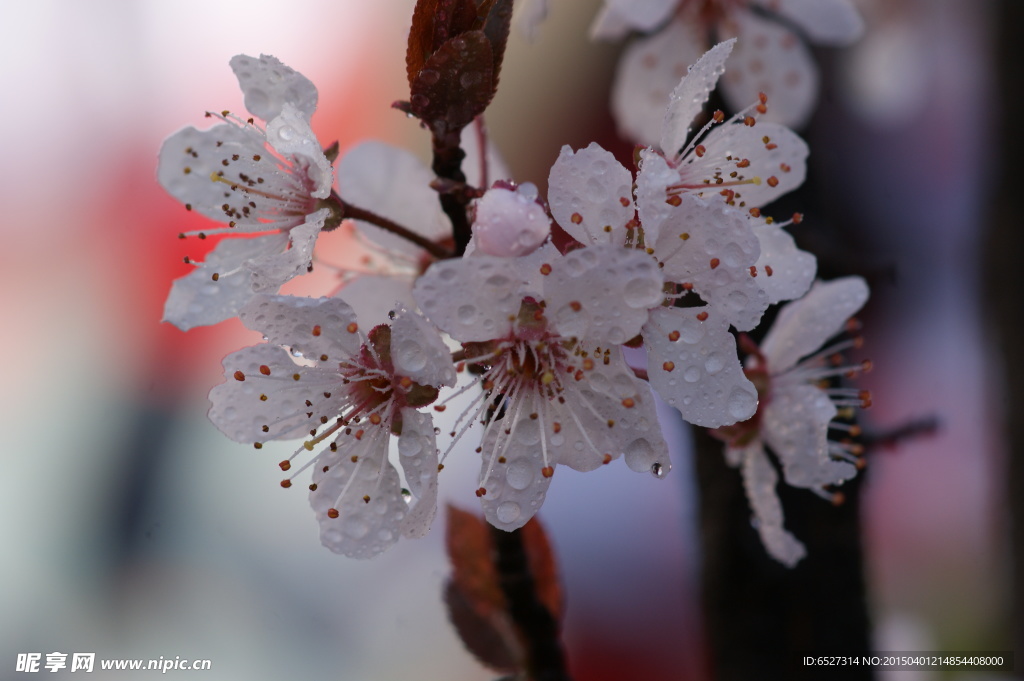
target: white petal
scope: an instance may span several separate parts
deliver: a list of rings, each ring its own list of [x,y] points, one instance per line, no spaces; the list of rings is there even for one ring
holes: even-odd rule
[[[574,153],[568,145],[563,147],[549,174],[549,203],[552,214],[560,226],[575,239],[585,245],[614,243],[621,245],[626,239],[625,225],[634,217],[631,173],[616,160],[613,155],[594,142],[587,147]]]
[[[552,264],[552,271],[545,282],[544,299],[547,304],[547,314],[561,336],[585,339],[590,343],[616,345],[626,342],[638,334],[648,315],[648,309],[657,306],[663,299],[664,280],[655,260],[645,253],[615,246],[594,246],[574,250]]]
[[[301,172],[312,181],[311,197],[325,198],[329,195],[333,180],[333,168],[323,152],[318,140],[301,112],[289,103],[285,103],[281,114],[267,123],[266,133],[268,142],[281,154],[295,157],[293,162],[302,164]]]
[[[353,205],[389,219],[433,241],[450,236],[451,230],[450,224],[440,207],[437,192],[429,187],[435,176],[416,156],[404,150],[376,141],[367,141],[353,148],[340,159],[338,167],[338,175],[341,197]],[[378,245],[414,260],[423,254],[422,249],[405,239],[368,223],[357,222],[359,230]]]
[[[230,60],[231,67],[237,77],[245,98],[246,109],[256,117],[269,121],[281,114],[285,103],[291,103],[308,121],[316,109],[318,96],[316,88],[310,80],[282,63],[273,56],[261,55],[258,59],[245,55],[237,55]]]
[[[311,298],[276,295],[261,295],[256,297],[241,311],[240,318],[246,327],[262,333],[270,343],[291,348],[313,361],[325,361],[332,365],[357,354],[361,346],[361,336],[356,332],[352,331],[350,325],[356,321],[355,312],[340,298]],[[325,354],[330,360],[319,360]]]
[[[766,5],[770,10],[775,11],[792,21],[805,31],[809,39],[815,43],[840,46],[848,45],[858,40],[864,32],[865,26],[863,20],[850,0],[767,0],[759,0],[760,4]]]
[[[522,281],[517,269],[516,259],[480,256],[434,262],[414,285],[413,296],[420,308],[433,323],[459,341],[484,341],[503,337],[512,329],[512,323],[518,314],[522,299]]]
[[[538,39],[540,26],[547,17],[550,9],[550,0],[525,0],[525,2],[521,2],[519,14],[519,26],[521,31],[528,42],[534,42]]]
[[[687,74],[672,91],[664,116],[663,126],[660,138],[660,147],[667,156],[674,157],[680,152],[690,134],[693,121],[701,112],[710,94],[715,88],[719,78],[725,70],[725,63],[732,51],[736,40],[732,39],[717,44],[708,51],[695,63],[689,67]]]
[[[782,507],[775,490],[778,478],[759,441],[756,441],[742,451],[742,474],[744,486],[754,517],[759,534],[766,549],[771,556],[791,569],[807,554],[803,544],[784,528]]]
[[[839,484],[855,475],[856,469],[853,465],[845,462],[832,460],[828,453],[827,435],[829,422],[836,416],[836,408],[826,394],[817,387],[806,384],[788,384],[783,388],[773,389],[771,399],[763,411],[762,431],[765,442],[775,453],[782,464],[786,482],[792,486],[809,488],[832,484]]]
[[[627,47],[621,58],[616,72],[611,99],[611,108],[621,135],[627,139],[648,146],[657,145],[662,137],[666,108],[673,90],[687,73],[687,66],[697,61],[703,53],[706,44],[693,23],[675,20],[663,30],[648,37],[639,38]]]
[[[770,305],[785,300],[792,300],[800,297],[808,290],[814,280],[816,272],[816,258],[811,254],[797,248],[793,239],[785,230],[773,224],[754,225],[753,230],[759,241],[761,254],[755,266],[758,274],[757,285],[766,292]]]
[[[527,194],[499,187],[488,189],[475,205],[475,215],[472,225],[472,230],[476,248],[484,254],[502,257],[513,257],[525,255],[537,249],[550,235],[551,221],[543,207]]]
[[[165,190],[192,210],[221,222],[236,221],[239,230],[267,230],[268,226],[260,222],[259,217],[276,211],[276,203],[256,194],[251,197],[256,206],[242,215],[241,209],[244,203],[230,185],[211,179],[211,175],[221,172],[226,180],[246,186],[237,173],[243,173],[247,177],[264,179],[264,184],[274,187],[275,194],[280,187],[293,185],[271,160],[271,155],[266,149],[264,137],[253,128],[240,128],[226,123],[203,131],[190,127],[176,132],[162,144],[158,164],[158,180]],[[293,220],[294,224],[301,223],[301,219]],[[254,156],[260,158],[260,162],[253,161]],[[251,199],[245,196],[245,203]]]
[[[399,308],[414,309],[416,304],[412,296],[413,278],[409,275],[391,275],[363,274],[344,284],[337,296],[347,301],[355,311],[358,320],[366,329],[389,322],[389,312]]]
[[[794,366],[801,358],[811,354],[842,329],[845,322],[861,308],[867,300],[869,293],[866,282],[861,277],[847,277],[827,282],[817,281],[804,297],[783,307],[761,346],[771,373],[777,375]]]
[[[650,149],[643,149],[640,153],[640,169],[637,176],[636,200],[639,218],[644,230],[646,243],[655,243],[665,220],[672,212],[672,206],[668,202],[667,187],[679,181],[678,171],[670,166],[663,156]]]
[[[614,426],[607,430],[618,446],[613,450],[613,458],[617,458],[620,452],[624,454],[625,462],[630,469],[636,472],[660,471],[657,477],[664,477],[671,469],[667,444],[663,437],[657,415],[655,399],[650,386],[636,377],[623,358],[621,348],[613,349],[610,363],[606,365],[601,361],[587,376],[588,384],[612,399],[598,411],[602,416],[614,422]]]
[[[417,499],[402,522],[401,527],[403,536],[410,538],[422,537],[427,533],[436,514],[438,487],[438,454],[432,418],[411,408],[402,408],[402,433],[398,439],[399,458],[410,490]]]
[[[626,36],[633,29],[627,17],[606,3],[599,11],[589,31],[589,35],[592,40],[617,40]]]
[[[343,435],[336,439],[337,452],[325,451],[314,468],[313,479],[318,488],[310,492],[309,499],[320,526],[321,543],[333,552],[356,558],[370,558],[384,551],[398,540],[402,523],[409,510],[402,496],[398,473],[387,459],[388,434],[383,432],[372,436],[368,432],[361,440]],[[338,518],[331,518],[328,514],[331,507],[338,511]],[[352,456],[359,457],[355,463],[351,461]]]
[[[809,152],[807,144],[789,129],[773,123],[759,122],[752,127],[738,122],[713,127],[701,142],[706,151],[701,158],[691,152],[678,169],[685,184],[699,185],[706,180],[711,180],[710,188],[714,194],[720,192],[715,187],[715,174],[726,181],[759,178],[759,183],[730,187],[735,193],[735,204],[746,209],[763,206],[800,186],[804,181],[806,174],[806,162]]]
[[[667,280],[679,283],[691,283],[698,294],[714,309],[724,314],[726,320],[742,332],[756,327],[768,304],[767,296],[749,270],[760,256],[760,247],[747,215],[727,206],[720,200],[703,200],[691,194],[682,194],[680,203],[664,223],[654,247],[656,256],[664,265],[663,271]]]
[[[808,49],[792,31],[774,22],[759,18],[750,12],[737,12],[732,15],[736,21],[724,30],[739,38],[723,79],[723,94],[732,109],[741,110],[757,102],[759,91],[768,94],[768,112],[761,119],[797,128],[802,127],[810,117],[818,97],[818,69]]]
[[[634,29],[645,32],[652,30],[667,19],[678,4],[678,0],[604,0],[607,6],[625,18]]]
[[[239,311],[254,295],[249,270],[243,266],[249,260],[265,258],[283,249],[288,237],[282,233],[259,237],[223,239],[206,257],[206,261],[190,274],[175,281],[164,307],[164,320],[173,324],[184,331],[197,326],[215,324],[237,315]],[[218,275],[217,281],[212,280],[214,273]]]
[[[296,366],[286,351],[275,345],[261,344],[242,349],[227,356],[223,362],[226,380],[212,389],[209,398],[212,404],[208,416],[217,428],[234,441],[250,443],[301,437],[308,433],[311,418],[306,416],[309,409],[305,406],[308,390],[302,377],[309,377],[312,373],[309,368]],[[286,380],[294,374],[300,375],[300,381]],[[241,372],[245,380],[238,381],[236,372]],[[265,376],[260,367],[266,367],[268,372]],[[262,400],[261,395],[266,395],[268,399]]]
[[[410,378],[419,384],[439,387],[443,385],[454,387],[457,379],[455,368],[449,351],[435,327],[418,314],[404,310],[399,310],[391,324],[391,354],[396,373]]]
[[[539,445],[540,435],[538,422],[524,416],[521,423],[514,426],[507,446],[502,424],[496,424],[490,431],[482,444],[482,464],[481,477],[486,493],[480,498],[486,519],[495,527],[508,531],[522,527],[540,509],[552,479],[542,474],[545,463],[542,449]],[[522,411],[528,413],[541,411],[544,407],[530,401],[524,404]],[[555,461],[549,453],[548,465],[554,466]],[[494,455],[499,450],[505,451],[503,455]],[[498,459],[502,456],[506,459],[503,464]],[[527,400],[537,399],[529,396]],[[507,414],[506,419],[513,418]]]
[[[325,208],[308,216],[304,223],[288,231],[289,249],[258,259],[251,259],[247,265],[251,273],[252,291],[272,293],[277,291],[281,285],[295,277],[310,272],[314,247],[326,219],[330,214],[330,210]]]
[[[757,391],[743,373],[737,354],[735,339],[729,332],[727,320],[713,309],[706,306],[702,308],[660,308],[652,311],[650,320],[644,328],[643,336],[648,355],[648,373],[651,387],[667,402],[679,410],[685,420],[696,425],[712,428],[733,424],[751,418],[757,409]],[[705,311],[708,315],[703,321],[697,317]]]

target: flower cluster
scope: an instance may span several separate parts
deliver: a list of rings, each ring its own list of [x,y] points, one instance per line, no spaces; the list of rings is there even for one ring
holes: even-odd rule
[[[495,85],[508,13],[463,17],[424,42],[416,27],[442,20],[417,13],[409,54],[413,101],[396,105],[416,116],[433,134],[435,161],[431,170],[408,152],[372,141],[353,147],[338,162],[336,191],[331,160],[309,127],[318,96],[312,83],[271,56],[232,58],[251,118],[222,111],[210,130],[185,129],[168,139],[160,153],[159,180],[174,198],[227,226],[195,236],[227,236],[170,292],[164,317],[183,329],[236,316],[265,339],[224,359],[225,381],[211,391],[210,419],[228,438],[260,448],[270,440],[299,440],[294,456],[280,462],[286,488],[309,468],[308,488],[324,546],[358,559],[374,556],[402,537],[422,536],[433,521],[445,457],[468,448],[480,454],[479,496],[487,520],[498,529],[516,530],[537,512],[560,465],[587,472],[622,458],[630,469],[663,477],[672,469],[655,407],[660,397],[694,425],[716,429],[742,474],[764,543],[774,557],[792,566],[804,549],[783,527],[770,447],[790,484],[828,495],[855,471],[856,446],[828,439],[829,428],[850,429],[837,409],[868,401],[856,391],[821,383],[863,367],[820,365],[841,347],[815,352],[865,302],[868,289],[858,278],[815,284],[816,263],[783,229],[788,225],[761,214],[766,205],[803,182],[808,149],[802,139],[781,124],[766,121],[769,97],[761,92],[731,118],[716,110],[700,130],[692,130],[731,58],[744,42],[733,38],[715,46],[680,75],[653,115],[648,102],[634,137],[646,142],[629,169],[597,144],[575,151],[565,146],[550,171],[546,202],[533,184],[515,182],[470,121],[494,93],[473,80],[473,112],[447,100],[473,72],[477,52]],[[337,296],[316,298],[276,295],[280,285],[312,268],[317,236],[350,218],[378,264],[368,271],[348,274]],[[609,0],[596,32],[607,36],[621,28],[651,29],[667,20],[675,2],[620,3]],[[745,3],[702,4],[701,20],[753,25],[763,20],[745,11]],[[768,307],[789,299],[760,349],[741,335],[742,363],[735,333],[755,330]],[[627,363],[623,347],[644,347],[646,369]],[[678,30],[693,8],[684,1],[663,36]],[[621,75],[633,89],[652,87],[634,79],[631,53]],[[782,14],[799,12],[798,2],[767,3]],[[803,16],[823,24],[839,14]],[[552,240],[554,225],[567,239]]]

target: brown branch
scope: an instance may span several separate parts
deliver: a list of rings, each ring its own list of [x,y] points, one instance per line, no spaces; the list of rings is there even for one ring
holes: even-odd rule
[[[340,204],[345,219],[354,219],[369,223],[405,239],[419,246],[438,259],[445,259],[453,257],[453,253],[439,244],[434,242],[415,232],[384,217],[362,208],[353,205],[344,201],[336,193],[332,192],[332,197]]]

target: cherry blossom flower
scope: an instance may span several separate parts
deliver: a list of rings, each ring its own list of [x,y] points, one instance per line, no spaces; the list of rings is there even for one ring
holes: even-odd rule
[[[310,501],[320,525],[321,542],[330,550],[352,557],[369,558],[385,550],[401,536],[414,537],[425,535],[436,511],[438,460],[431,415],[417,411],[435,400],[440,386],[455,384],[455,372],[449,352],[435,329],[418,315],[399,310],[390,325],[380,325],[363,335],[350,306],[339,298],[312,299],[258,294],[241,310],[240,319],[250,328],[264,333],[268,342],[236,351],[224,360],[226,381],[212,389],[210,420],[233,441],[252,442],[260,449],[265,441],[307,438],[293,456],[279,465],[288,472],[297,458],[315,452],[281,486],[288,487],[303,470],[313,467]],[[397,437],[399,456],[410,492],[418,499],[411,507],[405,500],[397,471],[387,458],[391,437]]]
[[[816,282],[804,297],[783,307],[759,350],[750,357],[746,371],[758,385],[761,399],[757,413],[750,421],[715,432],[727,442],[726,457],[734,466],[739,466],[761,538],[771,556],[791,567],[807,553],[801,543],[783,528],[783,514],[775,489],[778,477],[764,450],[767,445],[779,459],[787,484],[812,490],[830,499],[838,500],[824,488],[841,484],[856,474],[858,446],[828,437],[830,428],[848,435],[858,428],[835,420],[842,409],[870,406],[870,395],[865,391],[847,388],[820,387],[822,382],[841,376],[851,376],[870,367],[870,362],[843,366],[828,362],[843,350],[856,344],[855,338],[820,347],[842,330],[848,319],[860,309],[868,298],[868,286],[860,277],[849,277],[828,282]]]
[[[613,108],[624,134],[642,141],[650,129],[643,124],[651,115],[644,112],[662,110],[675,83],[709,46],[709,36],[740,38],[722,89],[725,98],[733,109],[743,108],[762,91],[773,100],[770,119],[796,128],[805,124],[818,97],[818,72],[810,51],[790,26],[794,26],[814,44],[844,46],[856,41],[864,31],[863,21],[849,0],[607,0],[591,31],[594,38],[620,39],[633,30],[653,34],[640,38],[627,48],[619,64],[612,96]]]
[[[158,178],[162,186],[186,207],[228,225],[224,227],[195,233],[201,238],[221,234],[248,237],[222,240],[192,274],[175,281],[167,301],[163,318],[184,330],[197,326],[217,323],[235,315],[256,292],[276,292],[280,285],[311,268],[312,250],[320,231],[334,215],[324,203],[333,182],[333,171],[308,123],[318,102],[316,89],[308,79],[266,54],[257,59],[240,54],[230,60],[253,118],[243,119],[226,111],[208,115],[222,122],[208,130],[183,129],[165,141],[160,152]]]
[[[661,299],[662,279],[654,261],[643,254],[606,246],[585,247],[562,256],[549,244],[526,257],[506,258],[482,255],[434,263],[415,284],[414,295],[422,310],[438,327],[463,344],[465,361],[480,374],[457,394],[484,389],[453,426],[454,446],[477,420],[485,423],[481,441],[482,467],[478,490],[488,522],[506,531],[521,527],[538,511],[558,463],[582,471],[592,470],[624,454],[628,467],[662,476],[669,471],[666,445],[661,434],[650,389],[634,375],[617,346],[636,336],[648,316],[647,310]]]
[[[662,120],[661,147],[682,150],[666,156],[648,148],[640,152],[641,166],[636,181],[634,203],[632,174],[596,143],[577,152],[564,147],[549,176],[549,200],[553,216],[571,237],[585,244],[618,244],[643,250],[656,259],[671,287],[668,300],[696,293],[706,305],[699,308],[665,308],[654,311],[643,335],[648,354],[648,374],[653,388],[691,423],[712,428],[748,419],[756,408],[756,389],[743,374],[729,325],[741,331],[754,329],[768,305],[801,296],[812,283],[816,267],[813,256],[797,249],[791,237],[781,229],[787,224],[761,218],[759,207],[803,182],[806,144],[790,131],[743,115],[682,147],[690,133],[690,126],[713,88],[732,47],[732,41],[713,47],[678,85]],[[745,172],[770,172],[775,167],[793,173],[781,181],[774,175],[748,177]],[[755,127],[774,135],[751,136]]]

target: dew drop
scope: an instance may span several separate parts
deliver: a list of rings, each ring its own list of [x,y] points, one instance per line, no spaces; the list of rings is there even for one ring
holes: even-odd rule
[[[699,369],[694,366],[689,366],[685,371],[683,375],[684,380],[690,383],[694,383],[698,381],[701,377],[701,373]]]
[[[496,510],[497,519],[503,523],[510,523],[518,519],[521,514],[521,510],[519,504],[515,502],[509,501],[500,504]]]
[[[671,466],[663,464],[659,462],[655,462],[651,467],[650,471],[653,476],[659,479],[663,479],[667,476],[671,469]]]
[[[508,486],[516,490],[522,490],[527,488],[533,481],[534,477],[533,468],[530,463],[521,459],[519,459],[509,464],[505,479]]]
[[[469,324],[473,322],[477,315],[477,310],[475,306],[471,305],[462,305],[457,310],[457,316],[459,321],[464,324]]]
[[[295,137],[296,133],[293,127],[286,125],[279,128],[278,135],[282,140],[289,141]]]
[[[755,396],[737,386],[731,392],[727,402],[727,409],[732,417],[738,419],[746,419],[752,416],[756,409],[757,401]]]
[[[721,355],[719,353],[713,352],[705,359],[705,369],[709,375],[714,375],[721,371],[724,367],[724,362]]]
[[[645,308],[650,307],[658,303],[660,295],[660,291],[655,280],[647,278],[638,277],[629,281],[626,285],[624,291],[624,300],[631,308]]]
[[[343,530],[345,535],[353,539],[361,539],[369,533],[370,528],[365,522],[357,518],[351,518],[344,526]]]

